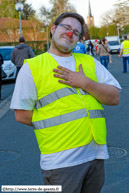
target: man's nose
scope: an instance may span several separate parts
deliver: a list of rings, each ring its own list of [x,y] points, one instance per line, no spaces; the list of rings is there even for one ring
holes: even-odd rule
[[[73,37],[73,31],[69,31],[71,32],[68,32],[65,34],[71,38]]]

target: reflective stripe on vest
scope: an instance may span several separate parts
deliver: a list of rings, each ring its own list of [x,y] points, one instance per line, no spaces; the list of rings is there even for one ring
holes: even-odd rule
[[[104,118],[105,117],[104,110],[89,110],[89,114],[91,119],[96,118]]]
[[[63,97],[68,96],[73,94],[77,94],[77,92],[75,88],[71,88],[65,87],[67,88],[63,88],[56,91],[42,98],[36,102],[35,109],[38,109],[43,107]],[[81,89],[79,89],[80,93],[83,95],[87,95],[89,94],[85,91]]]
[[[88,95],[90,94],[85,91],[81,89],[79,89],[80,93],[83,95]]]
[[[88,116],[88,115],[85,108],[80,110],[75,111],[65,114],[51,118],[39,121],[33,122],[33,125],[36,130],[41,129],[42,129],[58,125],[71,121],[86,117]]]
[[[63,88],[56,91],[42,98],[36,102],[35,109],[38,109],[43,107],[61,98],[69,95],[76,94],[77,94],[77,92],[75,88],[71,88],[65,87],[67,88]]]
[[[88,116],[88,115],[85,109],[83,109],[75,111],[65,114],[55,117],[39,121],[33,122],[33,125],[36,130],[40,129],[44,129],[45,128],[54,126],[58,125],[71,121],[86,117]],[[104,110],[90,110],[89,113],[91,119],[96,118],[103,118],[105,117],[104,112]]]
[[[123,50],[123,54],[129,54],[129,48],[124,48]]]

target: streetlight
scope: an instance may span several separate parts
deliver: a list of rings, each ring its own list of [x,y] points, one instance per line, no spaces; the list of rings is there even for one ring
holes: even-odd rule
[[[118,34],[118,38],[119,36],[120,24],[119,23],[115,24],[117,25]]]
[[[47,21],[45,24],[47,32],[47,50],[49,50],[49,44],[48,31],[48,27],[49,23]]]
[[[16,3],[15,7],[18,12],[19,10],[19,17],[20,31],[20,37],[22,37],[22,31],[21,18],[21,12],[23,9],[23,4],[21,2],[17,2],[19,3]]]

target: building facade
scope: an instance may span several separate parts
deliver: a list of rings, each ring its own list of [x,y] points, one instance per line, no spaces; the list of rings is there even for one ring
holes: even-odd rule
[[[22,25],[22,33],[26,40],[27,41],[45,41],[47,39],[46,28],[44,24],[34,20],[23,20],[21,21]],[[10,18],[6,18],[2,17],[4,18],[0,18],[0,27],[1,25],[0,32],[0,42],[17,42],[20,36],[19,21],[18,19]]]

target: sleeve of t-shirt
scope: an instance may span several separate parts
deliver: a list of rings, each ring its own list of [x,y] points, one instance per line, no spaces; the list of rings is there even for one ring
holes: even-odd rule
[[[37,90],[32,76],[31,71],[29,67],[28,63],[25,63],[20,70],[18,74],[16,82],[15,87],[12,98],[10,108],[13,109],[17,109],[30,110],[34,109],[35,104],[37,99]]]
[[[122,42],[120,48],[123,49],[123,44]]]
[[[114,86],[118,88],[120,91],[121,89],[121,87],[117,80],[113,77],[113,76],[100,62],[94,58],[95,64],[95,68],[97,79],[99,83],[102,83]]]

